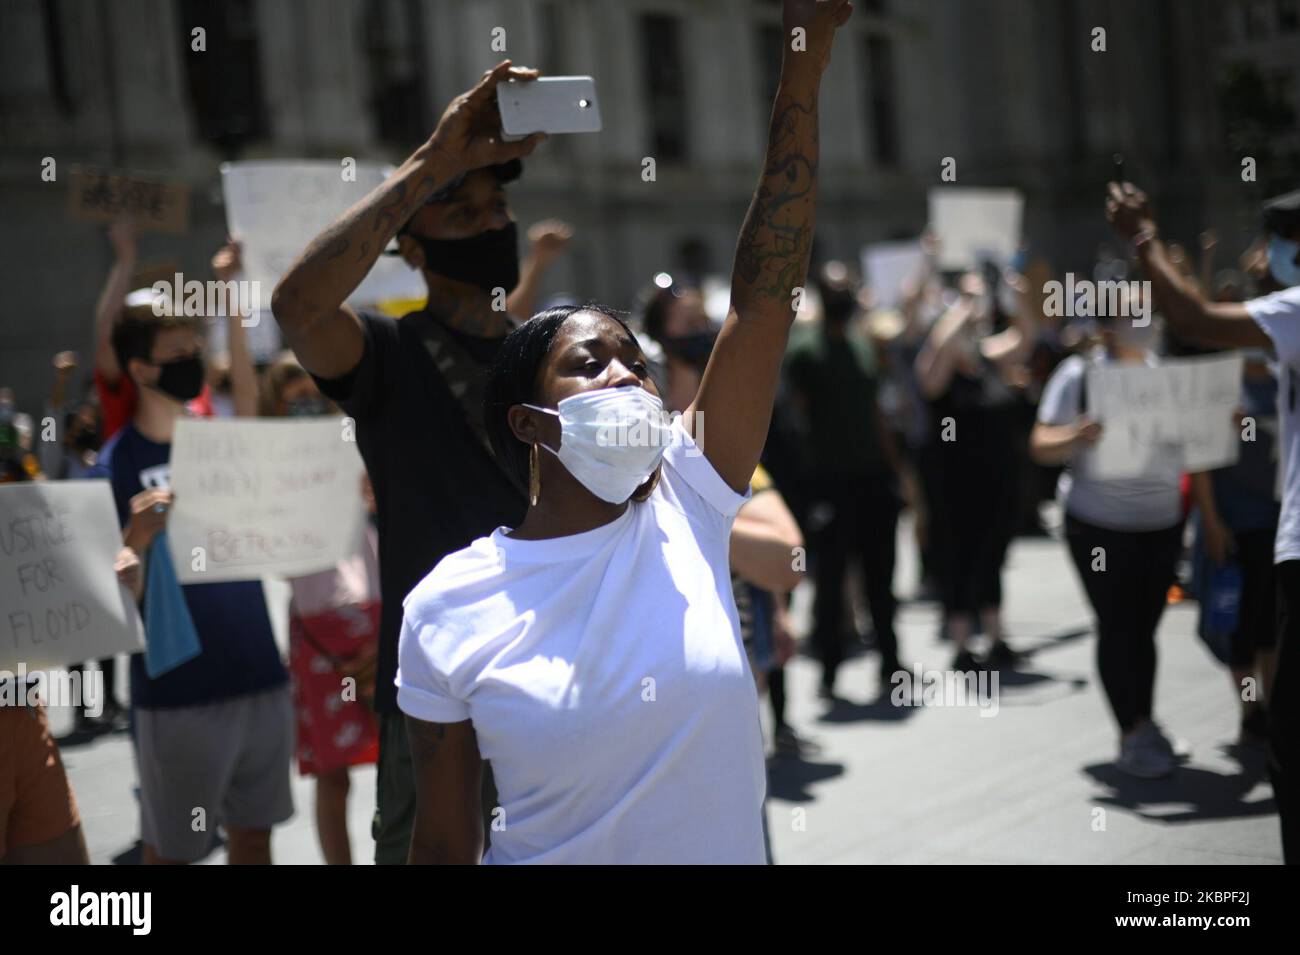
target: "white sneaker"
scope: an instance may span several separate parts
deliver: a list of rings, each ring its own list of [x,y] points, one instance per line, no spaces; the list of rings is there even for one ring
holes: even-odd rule
[[[1177,760],[1158,731],[1152,732],[1150,726],[1121,740],[1120,756],[1116,762],[1116,767],[1130,776],[1143,779],[1158,779],[1169,775],[1177,768]]]

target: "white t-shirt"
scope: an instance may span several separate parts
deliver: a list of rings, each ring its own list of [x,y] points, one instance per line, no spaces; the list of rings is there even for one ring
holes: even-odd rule
[[[431,722],[473,721],[481,756],[492,764],[505,829],[493,832],[485,863],[765,863],[761,816],[766,782],[757,697],[739,631],[729,572],[728,543],[734,516],[747,498],[728,487],[677,421],[655,493],[610,523],[587,532],[551,540],[513,540],[502,529],[443,559],[407,597],[400,641],[397,703],[406,714]]]
[[[1279,359],[1278,385],[1278,414],[1283,485],[1281,514],[1275,544],[1275,563],[1300,559],[1300,410],[1297,406],[1300,397],[1300,285],[1245,302],[1248,313],[1272,339]]]
[[[1084,522],[1112,530],[1127,531],[1145,531],[1169,528],[1181,521],[1180,468],[1176,455],[1158,455],[1144,474],[1130,478],[1099,478],[1095,475],[1094,452],[1086,448],[1076,453],[1058,479],[1058,498],[1066,512]],[[1112,359],[1102,353],[1088,360],[1076,355],[1066,358],[1056,369],[1045,387],[1038,409],[1038,421],[1048,425],[1072,424],[1084,411],[1082,397],[1084,381],[1089,362],[1111,363]],[[1157,360],[1152,354],[1147,362],[1153,366]]]

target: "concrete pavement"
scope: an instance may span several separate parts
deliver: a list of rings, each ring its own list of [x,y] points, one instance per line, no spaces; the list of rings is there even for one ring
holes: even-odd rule
[[[1195,637],[1196,606],[1183,604],[1167,611],[1160,630],[1157,717],[1171,733],[1191,744],[1191,759],[1170,780],[1131,781],[1113,770],[1117,736],[1095,676],[1090,615],[1062,544],[1047,538],[1015,542],[1005,576],[1008,633],[1015,648],[1034,651],[1023,672],[1001,680],[996,715],[982,716],[978,707],[937,706],[900,708],[879,697],[874,654],[851,659],[839,672],[839,702],[817,700],[818,666],[802,656],[788,666],[789,721],[824,747],[820,755],[771,761],[769,820],[777,863],[1278,863],[1281,859],[1277,820],[1261,757],[1235,750],[1236,705],[1228,675]],[[124,733],[63,747],[94,863],[128,859],[138,831],[131,749]],[[934,604],[908,603],[900,612],[900,646],[907,662],[939,670],[948,664],[952,647],[937,640],[938,610]],[[320,863],[312,816],[311,783],[294,775],[296,817],[274,833],[273,852],[277,862]],[[369,822],[374,803],[374,768],[355,769],[349,817],[355,862],[370,862]],[[914,589],[915,568],[903,528],[897,591],[904,596]],[[795,616],[806,625],[809,593],[798,593]],[[70,714],[55,712],[55,732],[70,726]],[[219,850],[207,862],[225,861]]]

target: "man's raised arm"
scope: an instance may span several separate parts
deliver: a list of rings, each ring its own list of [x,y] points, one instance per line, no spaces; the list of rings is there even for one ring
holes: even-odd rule
[[[741,492],[747,487],[766,438],[781,363],[796,310],[795,292],[805,283],[814,228],[818,158],[818,95],[822,75],[829,62],[834,33],[853,11],[847,0],[785,0],[783,14],[784,49],[780,79],[772,112],[764,168],[741,231],[733,265],[730,312],[711,355],[696,398],[686,417],[687,426],[694,429],[698,412],[701,449],[729,486]]]
[[[1208,302],[1194,284],[1186,279],[1169,259],[1166,248],[1158,236],[1157,227],[1145,194],[1130,183],[1111,182],[1106,203],[1107,216],[1116,232],[1135,243],[1138,256],[1151,283],[1156,300],[1172,330],[1181,337],[1207,346],[1230,347],[1259,347],[1271,345],[1271,339],[1252,319],[1243,304]]]
[[[364,352],[364,338],[359,319],[343,303],[364,278],[398,230],[430,196],[465,171],[527,155],[542,138],[538,135],[513,143],[501,141],[495,95],[496,84],[507,79],[527,80],[537,78],[537,71],[513,67],[507,60],[485,74],[474,88],[451,102],[431,137],[386,180],[316,237],[279,282],[272,297],[272,309],[287,343],[307,370],[325,379],[341,377],[356,367]]]

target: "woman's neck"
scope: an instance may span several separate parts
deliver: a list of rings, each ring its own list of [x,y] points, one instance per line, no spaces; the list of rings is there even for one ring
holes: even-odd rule
[[[630,502],[611,504],[593,494],[557,462],[542,465],[539,502],[530,506],[522,522],[507,535],[511,538],[525,540],[539,540],[570,536],[590,531],[614,521],[626,512]]]

